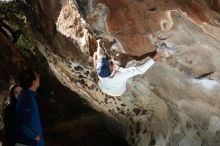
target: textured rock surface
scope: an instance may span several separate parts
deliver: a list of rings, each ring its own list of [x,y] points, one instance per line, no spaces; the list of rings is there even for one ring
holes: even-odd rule
[[[220,55],[220,29],[219,0],[190,0],[186,1],[178,0],[119,0],[115,1],[107,0],[96,0],[86,1],[82,0],[72,1],[37,0],[35,1],[27,1],[33,9],[28,9],[29,18],[34,25],[32,27],[41,52],[45,55],[52,70],[56,76],[63,84],[79,94],[84,98],[97,110],[106,114],[114,120],[114,124],[109,123],[115,133],[116,132],[128,141],[130,145],[136,145],[141,146],[152,145],[163,146],[167,145],[176,146],[216,146],[220,145],[220,97],[219,93],[220,89],[220,61],[218,56]],[[142,76],[138,76],[128,83],[127,92],[120,97],[111,97],[102,93],[96,84],[92,64],[88,59],[95,50],[96,45],[95,37],[100,37],[105,38],[105,44],[109,54],[124,65],[135,57],[139,59],[156,49],[156,45],[166,48],[166,56],[147,72]]]
[[[4,105],[7,100],[8,91],[9,87],[9,84],[11,84],[15,82],[15,78],[18,74],[18,72],[17,71],[22,67],[20,66],[26,63],[24,59],[17,50],[15,46],[1,33],[0,34],[0,69],[1,67],[0,76],[0,113],[2,113],[3,109],[6,105]],[[2,122],[3,124],[3,118],[1,114],[0,117],[0,131],[3,127]],[[0,140],[1,138],[1,130],[0,132]]]

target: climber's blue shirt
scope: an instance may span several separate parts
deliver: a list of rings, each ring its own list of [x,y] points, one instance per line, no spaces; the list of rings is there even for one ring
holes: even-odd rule
[[[27,89],[28,90],[23,90],[21,94],[18,99],[16,106],[16,111],[15,115],[16,121],[16,142],[22,144],[30,146],[44,146],[40,118],[39,114],[38,105],[35,99],[36,93]],[[40,140],[39,143],[35,143],[37,142],[34,140],[38,135],[40,136]]]

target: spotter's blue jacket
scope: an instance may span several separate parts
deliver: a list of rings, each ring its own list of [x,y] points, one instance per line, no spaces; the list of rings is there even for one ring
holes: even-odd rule
[[[38,105],[35,99],[36,93],[30,90],[26,89],[24,89],[18,99],[16,106],[15,118],[16,120],[16,142],[22,144],[30,146],[44,146],[42,131],[39,113],[38,106]],[[37,137],[35,136],[40,136],[40,140],[38,144],[34,139]]]

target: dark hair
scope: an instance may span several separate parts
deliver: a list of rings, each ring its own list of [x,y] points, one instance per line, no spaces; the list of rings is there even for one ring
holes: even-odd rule
[[[19,78],[20,80],[20,84],[23,89],[27,89],[31,87],[32,85],[32,83],[35,79],[36,81],[36,71],[35,71],[31,69],[27,69],[27,70],[22,71]]]
[[[17,98],[16,100],[14,92],[16,88],[20,86],[21,85],[15,84],[15,86],[14,84],[10,90],[10,104],[16,104]]]

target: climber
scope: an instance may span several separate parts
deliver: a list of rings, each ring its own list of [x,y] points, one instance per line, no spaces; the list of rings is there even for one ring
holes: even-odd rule
[[[112,96],[121,96],[126,90],[126,84],[128,80],[129,79],[139,74],[143,74],[156,62],[154,61],[158,59],[161,57],[161,53],[157,53],[151,60],[151,58],[146,61],[142,64],[132,67],[127,68],[123,68],[113,64],[113,62],[108,59],[103,48],[102,48],[100,40],[98,40],[98,45],[97,50],[94,54],[93,56],[94,66],[96,70],[98,77],[98,85],[101,90],[105,93]]]

